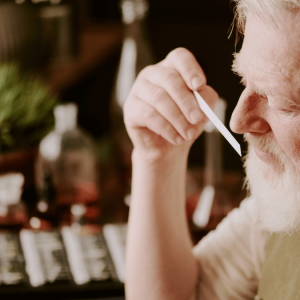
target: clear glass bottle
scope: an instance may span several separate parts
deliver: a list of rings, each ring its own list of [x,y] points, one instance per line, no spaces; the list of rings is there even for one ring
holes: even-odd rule
[[[216,227],[232,208],[232,207],[224,189],[223,182],[223,137],[216,127],[209,121],[206,126],[204,134],[205,142],[205,155],[204,178],[204,186],[199,198],[199,201],[193,215],[193,223],[200,228],[208,231],[216,228]],[[225,119],[226,103],[224,99],[219,99],[214,110],[219,119],[224,123]]]
[[[99,179],[97,162],[94,143],[90,136],[77,127],[77,106],[73,103],[63,104],[57,106],[54,111],[55,119],[55,130],[50,133],[40,142],[38,158],[36,164],[36,185],[39,197],[38,208],[40,205],[40,210],[52,205],[45,200],[45,191],[49,192],[49,188],[45,187],[45,184],[52,183],[55,190],[55,204],[59,213],[60,222],[66,223],[71,222],[71,216],[70,207],[75,204],[80,204],[86,206],[87,214],[90,209],[100,212],[97,206],[99,195],[98,181]],[[50,177],[51,181],[44,179]],[[41,205],[41,201],[44,201],[44,205]],[[53,201],[48,196],[48,200]]]
[[[19,6],[23,6],[32,9],[39,18],[39,23],[38,30],[40,30],[43,38],[44,45],[40,45],[36,46],[44,50],[43,57],[51,60],[50,61],[51,65],[56,66],[69,61],[77,54],[77,43],[75,31],[76,24],[76,16],[74,16],[76,1],[54,0],[13,0]],[[23,27],[15,32],[22,31]],[[18,22],[22,23],[23,19]],[[28,38],[32,37],[32,33]],[[27,27],[30,25],[26,23]],[[22,54],[24,56],[23,51]]]
[[[112,93],[111,110],[111,119],[113,135],[116,146],[119,152],[119,163],[126,169],[131,169],[131,161],[132,145],[125,128],[123,118],[123,106],[130,92],[132,86],[137,76],[142,69],[154,62],[153,56],[148,37],[146,27],[146,19],[149,6],[147,0],[122,0],[120,3],[123,19],[124,29],[124,38],[120,61],[116,77],[115,85]]]
[[[25,226],[28,221],[28,215],[27,208],[25,204],[21,199],[22,192],[23,190],[24,178],[23,174],[19,173],[8,173],[0,176],[0,229],[19,230]]]
[[[45,169],[43,175],[43,181],[40,186],[38,193],[38,199],[35,208],[31,212],[31,217],[29,223],[30,227],[34,229],[50,229],[53,227],[57,226],[57,220],[58,222],[56,211],[57,206],[55,201],[56,199],[56,191],[52,180],[52,176],[50,172]]]

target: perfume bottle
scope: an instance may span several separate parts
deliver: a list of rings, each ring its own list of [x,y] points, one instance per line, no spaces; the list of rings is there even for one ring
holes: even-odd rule
[[[20,173],[8,173],[0,176],[0,229],[17,230],[17,231],[24,227],[28,221],[28,215],[27,208],[25,204],[21,199],[24,181],[24,176]]]
[[[147,0],[122,0],[120,4],[122,15],[124,30],[124,37],[119,66],[117,73],[111,101],[111,120],[114,139],[120,154],[119,157],[121,166],[131,169],[131,162],[132,144],[127,134],[123,119],[123,106],[130,92],[132,86],[137,76],[142,69],[154,62],[152,51],[150,45],[146,28],[146,19],[149,7]]]
[[[39,229],[37,230],[43,229],[48,230],[58,225],[57,214],[57,210],[56,212],[57,207],[55,199],[56,199],[56,191],[52,179],[52,174],[45,169],[43,176],[43,181],[40,188],[38,192],[38,199],[36,205],[31,212],[31,217],[29,221],[29,226],[33,229]]]
[[[59,105],[54,109],[55,121],[55,130],[49,133],[40,143],[38,157],[36,165],[36,185],[40,200],[38,204],[39,208],[43,208],[50,207],[50,203],[45,202],[45,194],[48,194],[48,201],[55,201],[57,212],[59,216],[59,223],[71,222],[71,213],[70,209],[72,205],[78,204],[86,206],[86,215],[92,215],[95,219],[95,214],[90,212],[91,209],[99,215],[98,200],[99,196],[98,179],[99,181],[97,162],[94,143],[91,137],[77,126],[77,106],[73,103]],[[54,191],[49,190],[49,184],[53,185]]]
[[[124,122],[123,111],[123,107],[135,80],[140,71],[147,66],[154,63],[153,54],[150,44],[147,32],[147,17],[149,5],[147,0],[121,0],[120,4],[124,29],[124,34],[123,43],[120,60],[112,95],[110,106],[110,113],[112,132],[112,145],[115,152],[115,163],[120,175],[120,183],[124,189],[126,194],[124,201],[130,199],[131,187],[131,158],[133,147],[132,143],[127,133]]]
[[[226,194],[223,183],[223,170],[222,166],[223,162],[223,139],[217,128],[209,121],[206,126],[204,134],[205,144],[205,155],[204,178],[204,186],[199,198],[198,203],[193,215],[193,222],[197,227],[208,231],[216,228],[216,227],[220,222],[230,211],[233,208]],[[223,124],[225,120],[226,101],[220,98],[215,107],[214,111]]]

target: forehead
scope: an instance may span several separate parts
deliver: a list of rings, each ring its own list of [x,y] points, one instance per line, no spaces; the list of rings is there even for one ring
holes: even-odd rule
[[[281,83],[290,84],[298,84],[300,77],[300,21],[299,14],[291,13],[287,13],[283,21],[276,25],[267,23],[254,15],[249,15],[246,25],[245,32],[245,36],[242,48],[239,55],[238,64],[239,71],[245,77],[246,81],[250,80],[258,84],[268,84],[271,88]]]

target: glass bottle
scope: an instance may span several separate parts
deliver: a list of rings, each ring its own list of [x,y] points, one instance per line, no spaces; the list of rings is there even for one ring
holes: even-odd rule
[[[75,31],[76,27],[76,17],[74,14],[75,1],[55,0],[13,0],[19,6],[24,6],[31,9],[35,12],[35,15],[39,17],[39,25],[38,30],[40,30],[43,38],[42,41],[45,45],[39,45],[44,51],[43,58],[50,59],[51,65],[58,66],[73,59],[77,52],[77,43]]]
[[[223,162],[223,137],[216,127],[209,121],[206,126],[204,134],[205,142],[205,155],[204,178],[204,186],[199,198],[199,201],[193,215],[193,222],[197,227],[208,231],[216,228],[216,227],[232,208],[229,200],[225,192],[223,184],[223,170],[222,166]],[[227,104],[225,100],[219,99],[214,110],[219,119],[224,123],[225,119],[225,113]]]
[[[57,226],[57,221],[56,208],[57,208],[55,200],[56,198],[56,191],[52,180],[52,176],[50,172],[45,169],[43,175],[43,180],[38,191],[38,199],[35,207],[31,213],[31,217],[29,223],[30,227],[34,229],[50,229],[54,226]]]
[[[77,106],[73,103],[57,105],[54,111],[55,119],[55,130],[49,133],[40,143],[38,157],[36,165],[36,185],[40,200],[45,202],[45,191],[49,194],[49,187],[44,186],[52,183],[55,190],[55,203],[59,216],[59,223],[70,223],[72,215],[70,209],[72,205],[80,204],[85,206],[86,216],[92,216],[92,219],[96,219],[99,215],[98,199],[99,195],[98,182],[98,169],[94,143],[91,137],[77,127]],[[50,178],[49,181],[44,179]]]
[[[8,173],[0,176],[0,229],[19,230],[27,224],[28,220],[28,215],[27,208],[25,204],[21,199],[24,181],[24,176],[20,173]]]
[[[112,93],[111,110],[111,114],[112,132],[115,146],[118,152],[119,164],[126,174],[128,181],[131,181],[131,176],[127,176],[131,167],[131,155],[133,147],[126,131],[123,119],[123,106],[130,92],[132,86],[139,72],[145,67],[153,63],[154,63],[151,47],[150,46],[146,29],[146,19],[149,6],[147,0],[122,0],[120,3],[123,19],[124,29],[124,38],[120,61],[116,77],[115,85]]]

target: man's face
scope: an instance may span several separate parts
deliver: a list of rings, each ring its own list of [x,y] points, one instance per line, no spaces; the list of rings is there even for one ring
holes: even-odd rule
[[[300,170],[300,17],[295,13],[288,13],[283,23],[277,25],[280,29],[275,25],[262,20],[252,15],[248,18],[245,31],[245,37],[242,49],[238,55],[234,66],[236,70],[242,77],[245,88],[233,113],[230,125],[233,131],[244,135],[249,144],[249,152],[246,164],[247,177],[251,192],[260,202],[261,216],[268,225],[264,226],[271,231],[292,231],[300,227],[300,222],[296,222],[300,215],[300,182],[299,178]],[[287,216],[292,216],[292,220],[288,220]]]
[[[283,29],[279,30],[272,24],[266,24],[258,18],[250,17],[247,22],[245,33],[245,37],[242,49],[238,56],[237,63],[237,67],[245,87],[231,120],[231,127],[234,132],[242,134],[247,133],[254,137],[259,137],[267,136],[275,142],[280,148],[300,170],[300,161],[299,157],[300,149],[300,18],[291,14],[287,17],[285,25]],[[273,166],[278,166],[278,162],[272,155],[256,147],[255,152],[260,159],[266,163]]]

